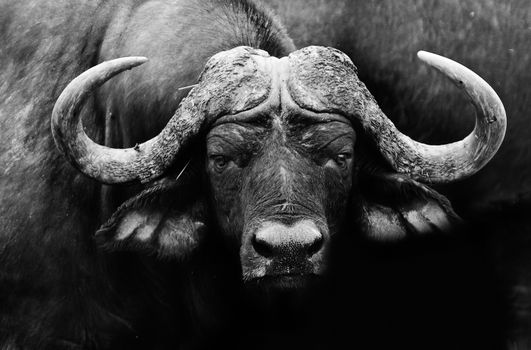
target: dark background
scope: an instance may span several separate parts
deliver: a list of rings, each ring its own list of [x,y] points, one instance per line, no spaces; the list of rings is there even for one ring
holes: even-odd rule
[[[359,74],[381,106],[401,131],[422,142],[443,143],[460,139],[472,130],[474,110],[460,92],[443,78],[420,63],[415,54],[419,50],[431,51],[461,62],[484,78],[498,92],[507,110],[508,128],[505,142],[493,161],[471,179],[435,188],[448,197],[467,224],[448,237],[435,236],[388,245],[364,241],[354,233],[337,239],[329,279],[305,295],[283,295],[272,303],[277,309],[244,298],[230,287],[240,283],[239,261],[229,261],[216,240],[196,260],[185,264],[154,261],[130,252],[109,253],[96,249],[92,237],[101,214],[99,185],[78,173],[61,157],[50,136],[49,116],[59,90],[86,67],[97,63],[89,60],[98,47],[97,35],[83,36],[103,25],[91,17],[98,2],[84,1],[0,1],[0,32],[9,32],[12,40],[1,41],[0,102],[3,132],[0,159],[9,159],[3,169],[0,226],[8,235],[1,238],[0,343],[14,348],[19,340],[28,344],[50,344],[49,349],[77,349],[85,346],[117,348],[180,348],[311,349],[357,348],[362,349],[531,349],[531,234],[529,227],[531,172],[530,146],[531,4],[528,0],[381,0],[266,0],[285,24],[297,46],[318,45],[331,46],[346,52],[357,66]],[[98,121],[84,120],[89,129],[100,130]],[[189,334],[199,346],[180,341]],[[120,318],[137,321],[134,330]],[[195,338],[194,328],[207,330]],[[120,343],[121,336],[132,344]]]

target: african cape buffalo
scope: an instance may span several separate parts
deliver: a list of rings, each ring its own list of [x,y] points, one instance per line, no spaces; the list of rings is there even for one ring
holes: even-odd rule
[[[2,180],[2,293],[7,299],[2,317],[2,340],[5,347],[53,348],[168,347],[188,341],[187,308],[202,306],[183,284],[193,271],[204,279],[216,279],[215,268],[203,259],[213,259],[259,289],[293,290],[323,273],[332,240],[346,231],[384,241],[451,229],[459,220],[445,198],[420,182],[446,182],[472,175],[490,160],[502,141],[505,128],[504,108],[492,89],[468,70],[442,58],[422,52],[421,58],[445,73],[466,90],[478,111],[477,127],[470,136],[454,144],[436,147],[417,143],[398,131],[382,112],[357,75],[356,68],[345,54],[331,48],[309,47],[297,51],[279,24],[266,10],[252,2],[213,1],[204,3],[186,1],[171,3],[157,2],[65,4],[2,3],[3,24],[2,119],[7,134],[2,141],[5,168]],[[70,168],[55,151],[51,133],[58,148],[79,171],[105,184],[130,183],[132,189],[101,187]],[[98,250],[91,239],[94,231],[100,246],[110,251],[140,251],[152,254],[147,258],[125,253],[106,253]],[[27,23],[27,16],[34,10],[45,20]],[[109,80],[113,76],[145,62],[145,58],[132,56],[149,56],[149,63]],[[187,96],[180,86],[195,85]],[[91,98],[95,87],[110,80]],[[52,134],[47,127],[52,114]],[[134,194],[115,210],[119,203]]]

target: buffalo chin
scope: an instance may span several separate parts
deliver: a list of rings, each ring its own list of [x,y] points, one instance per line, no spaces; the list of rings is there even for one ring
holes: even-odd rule
[[[252,279],[246,282],[247,287],[252,290],[257,290],[265,292],[279,293],[283,292],[296,291],[302,292],[310,288],[318,282],[320,278],[318,275],[311,273],[306,273],[302,274],[298,273],[292,274],[285,273],[285,274],[268,275],[261,277]]]
[[[322,278],[315,274],[279,274],[277,275],[267,275],[263,277],[252,279],[245,283],[247,291],[247,297],[256,312],[267,319],[268,315],[273,316],[275,320],[284,320],[292,319],[293,315],[304,315],[307,309],[308,300],[312,300],[313,291],[319,289],[314,287]]]

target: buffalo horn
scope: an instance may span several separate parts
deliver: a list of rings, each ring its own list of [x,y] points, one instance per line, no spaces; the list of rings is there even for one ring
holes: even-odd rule
[[[180,108],[161,132],[153,138],[132,148],[120,149],[103,146],[96,143],[89,138],[84,131],[80,114],[84,100],[98,87],[114,76],[124,71],[145,63],[147,59],[143,57],[123,57],[98,64],[83,73],[70,82],[59,97],[54,107],[51,120],[52,132],[57,147],[76,168],[86,175],[103,183],[109,184],[126,183],[138,180],[142,182],[146,182],[159,176],[170,166],[183,142],[199,131],[201,120],[200,116],[192,116],[187,113],[180,113]]]
[[[474,130],[462,140],[444,145],[428,145],[413,140],[399,131],[383,114],[378,108],[377,116],[366,125],[373,136],[381,153],[396,171],[407,174],[417,180],[430,183],[445,183],[465,178],[474,174],[487,164],[497,151],[503,141],[506,129],[506,114],[503,104],[495,92],[481,77],[462,65],[445,57],[419,50],[418,56],[424,63],[435,68],[452,81],[456,86],[464,91],[475,108],[476,114],[476,120]]]

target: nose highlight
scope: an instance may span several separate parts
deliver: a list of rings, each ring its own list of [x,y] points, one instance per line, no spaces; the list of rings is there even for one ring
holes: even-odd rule
[[[274,222],[264,223],[254,236],[253,247],[257,253],[267,258],[298,257],[308,258],[320,251],[323,246],[323,236],[315,224],[309,220],[302,220],[291,226],[287,226],[283,224]]]

